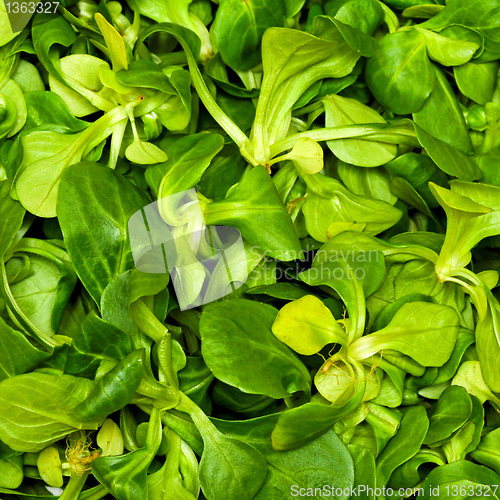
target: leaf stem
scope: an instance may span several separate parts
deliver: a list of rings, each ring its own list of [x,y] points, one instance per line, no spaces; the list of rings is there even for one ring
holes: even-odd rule
[[[292,135],[274,143],[270,149],[270,156],[271,158],[287,150],[292,149],[296,141],[300,138],[305,137],[315,140],[316,142],[352,138],[363,139],[394,144],[403,144],[417,147],[418,144],[415,133],[408,128],[404,128],[399,124],[378,124],[351,125],[345,126],[331,127],[309,130]]]
[[[199,97],[207,110],[221,127],[229,136],[240,149],[242,155],[253,165],[257,165],[256,161],[247,149],[250,141],[246,135],[229,117],[220,107],[210,92],[204,80],[190,46],[182,31],[192,34],[190,31],[170,23],[160,23],[141,34],[137,42],[136,47],[140,46],[150,34],[159,31],[163,31],[170,34],[176,38],[185,52],[193,83]]]
[[[59,500],[73,500],[79,498],[79,495],[86,481],[90,471],[86,471],[83,475],[79,475],[75,472],[72,472],[70,479],[67,485],[62,494],[59,498]]]
[[[83,492],[82,492],[78,498],[78,500],[100,500],[108,495],[110,493],[102,486],[100,485],[85,491]]]

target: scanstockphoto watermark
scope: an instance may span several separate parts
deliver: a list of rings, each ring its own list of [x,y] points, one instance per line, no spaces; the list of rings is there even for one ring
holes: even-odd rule
[[[425,492],[423,488],[402,488],[396,489],[385,487],[373,487],[366,485],[359,485],[352,487],[340,487],[333,485],[324,485],[320,487],[301,487],[297,485],[292,485],[290,493],[292,497],[300,498],[301,497],[333,497],[340,498],[344,497],[348,498],[365,497],[383,497],[387,498],[396,495],[400,498],[406,496],[424,496]]]
[[[424,488],[402,488],[396,489],[384,487],[380,488],[375,488],[361,484],[356,486],[343,488],[329,484],[314,488],[304,488],[294,484],[290,490],[291,496],[295,498],[308,497],[317,497],[321,498],[328,497],[342,498],[343,497],[349,498],[364,497],[370,497],[374,498],[383,497],[387,498],[396,495],[400,498],[406,496],[424,496]]]
[[[309,266],[304,266],[304,256],[315,253],[313,267],[307,270],[309,280],[322,283],[337,280],[361,280],[365,279],[367,263],[383,258],[379,252],[344,249],[317,249],[306,247],[291,260],[289,252],[281,257],[275,250],[271,258],[267,250],[247,244],[237,229],[227,226],[207,226],[196,190],[191,189],[162,198],[133,214],[128,223],[130,243],[135,264],[138,270],[147,273],[169,273],[172,281],[180,309],[184,310],[203,305],[233,293],[248,280],[253,283],[267,283],[296,277]]]
[[[440,498],[445,496],[449,498],[459,497],[463,498],[467,496],[474,497],[496,497],[499,485],[465,484],[450,484],[434,485],[430,484],[427,488],[420,487],[406,488],[374,487],[366,485],[358,485],[354,487],[339,487],[332,485],[324,485],[320,487],[311,487],[307,488],[292,484],[290,492],[292,498],[308,497],[317,497],[321,498],[328,497],[347,497],[345,498],[370,497],[375,498],[382,497],[389,498],[393,497],[402,498],[407,498],[411,496],[418,497],[422,497],[426,496]]]

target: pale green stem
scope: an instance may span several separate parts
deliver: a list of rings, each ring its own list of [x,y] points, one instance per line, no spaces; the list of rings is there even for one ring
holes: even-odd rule
[[[100,500],[108,495],[110,493],[102,486],[100,485],[85,491],[81,493],[78,499],[79,500]]]
[[[296,141],[300,138],[305,137],[315,140],[316,142],[352,138],[374,140],[381,142],[394,143],[402,143],[405,138],[413,144],[415,137],[414,133],[398,130],[397,134],[391,133],[390,129],[385,132],[385,129],[376,124],[364,124],[362,125],[354,125],[334,127],[328,127],[301,132],[287,137],[273,144],[270,149],[270,156],[271,158],[282,152],[293,148]]]
[[[159,351],[161,366],[168,381],[174,388],[178,388],[178,381],[172,365],[172,358],[171,335],[166,326],[158,320],[152,311],[147,306],[142,299],[138,299],[130,305],[129,310],[132,317],[139,329],[162,347]]]
[[[59,500],[74,500],[79,498],[79,495],[91,471],[86,471],[83,475],[79,475],[74,472],[72,472],[70,479],[67,485],[62,494],[59,498]]]

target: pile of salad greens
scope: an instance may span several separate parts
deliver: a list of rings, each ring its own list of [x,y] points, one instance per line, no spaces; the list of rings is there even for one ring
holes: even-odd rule
[[[386,499],[500,497],[500,277],[500,0],[177,0],[67,1],[44,13],[36,13],[22,32],[12,34],[5,5],[0,8],[0,460],[0,497],[4,499],[119,500],[282,500],[297,497]],[[241,282],[223,297],[202,306],[181,308],[169,273],[144,272],[135,267],[128,226],[129,219],[147,205],[195,187],[206,225],[235,227],[243,237],[245,253],[231,279]],[[211,276],[195,266],[182,273],[184,292],[194,303]],[[188,211],[183,215],[187,230],[193,230]]]

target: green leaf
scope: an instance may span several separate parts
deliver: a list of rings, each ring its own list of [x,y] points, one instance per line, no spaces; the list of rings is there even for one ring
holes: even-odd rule
[[[358,139],[342,139],[333,141],[327,141],[328,148],[341,160],[345,162],[364,167],[373,167],[385,164],[392,160],[396,156],[397,150],[397,146],[380,142]],[[376,111],[354,99],[351,99],[334,95],[329,95],[322,100],[325,107],[325,123],[327,127],[336,127],[350,125],[369,123],[387,123]]]
[[[11,101],[15,110],[15,118],[11,127],[6,137],[12,137],[24,127],[27,117],[27,108],[24,93],[16,82],[11,79],[2,87],[0,89],[0,96]]]
[[[456,82],[460,92],[471,99],[478,104],[483,105],[491,101],[496,82],[496,76],[498,72],[499,66],[497,61],[479,64],[472,61],[463,65],[454,67],[454,74]]]
[[[57,14],[43,14],[35,17],[32,29],[33,46],[37,56],[45,68],[49,73],[60,81],[65,81],[62,74],[59,51],[55,46],[60,45],[67,47],[71,46],[76,40],[76,33],[70,24],[61,16]]]
[[[29,92],[25,95],[28,111],[28,117],[23,132],[30,132],[36,130],[42,130],[51,131],[68,134],[78,132],[86,128],[89,124],[82,120],[77,119],[71,112],[61,97],[54,93],[49,91],[38,91],[34,92]]]
[[[339,294],[347,309],[350,321],[348,333],[350,341],[363,333],[366,319],[365,298],[376,290],[382,281],[385,273],[385,260],[377,250],[367,252],[341,248],[335,249],[335,238],[320,249],[316,256],[311,269],[300,273],[300,279],[311,286],[326,285],[332,288]]]
[[[116,72],[122,69],[126,70],[128,66],[128,62],[126,49],[124,39],[112,25],[106,20],[102,14],[97,13],[94,17],[97,24],[104,38],[113,66],[113,70]]]
[[[341,180],[349,190],[355,194],[381,200],[393,205],[397,202],[397,198],[391,193],[391,182],[384,170],[377,168],[366,168],[360,169],[353,165],[339,162],[338,167],[338,174]]]
[[[335,18],[329,18],[331,22],[335,25],[351,49],[359,53],[365,57],[372,57],[377,51],[378,47],[375,39],[367,35],[363,32],[352,26],[343,22],[336,16]],[[322,36],[322,31],[325,29],[321,22],[323,16],[316,16],[313,22],[312,31],[315,36]]]
[[[275,428],[272,433],[272,441],[273,449],[280,451],[285,451],[295,449],[303,446],[329,431],[335,423],[351,412],[360,403],[361,395],[360,391],[343,406],[332,406],[324,404],[308,403],[296,408],[290,409],[281,413]]]
[[[50,75],[49,82],[51,91],[59,95],[74,115],[78,117],[86,116],[100,110],[88,98],[75,90],[75,88],[82,89],[96,93],[102,89],[103,85],[100,78],[100,72],[101,68],[105,68],[110,69],[108,63],[100,58],[85,54],[74,54],[62,58],[59,62],[60,70],[60,75]],[[92,96],[89,92],[86,96]]]
[[[168,161],[163,164],[148,167],[146,171],[145,177],[152,190],[157,194],[161,183],[163,179],[169,179],[165,186],[165,196],[189,189],[196,185],[214,157],[222,148],[223,144],[222,135],[201,133],[182,137],[169,144],[164,146],[169,156]]]
[[[224,200],[214,202],[205,205],[204,210],[205,221],[207,225],[229,225],[239,230],[244,238],[261,252],[271,257],[284,261],[288,261],[300,258],[302,251],[297,235],[287,212],[279,197],[271,177],[263,166],[257,166],[245,174],[240,182],[235,186]]]
[[[134,500],[140,498],[148,498],[148,491],[147,478],[149,466],[153,460],[161,442],[162,432],[161,423],[158,412],[156,415],[151,417],[148,429],[147,441],[144,447],[126,454],[117,456],[101,456],[95,459],[92,463],[92,473],[101,484],[119,500]]]
[[[222,497],[239,498],[243,500],[255,498],[265,479],[267,472],[266,462],[257,450],[245,442],[218,433],[216,437],[211,439],[204,439],[204,449],[200,464],[200,481],[203,493],[208,500],[217,500]]]
[[[471,415],[466,423],[443,447],[449,463],[464,459],[472,451],[476,449],[481,439],[483,428],[485,424],[485,414],[484,409],[478,398],[474,396],[470,396],[473,405]]]
[[[363,393],[361,400],[366,401],[372,399],[378,394],[380,387],[380,381],[377,373],[369,371],[368,367],[363,367],[361,364],[351,360],[345,361],[345,356],[341,351],[331,356],[317,372],[314,378],[314,383],[319,393],[324,398],[332,403],[337,407],[345,405],[359,392]]]
[[[335,236],[334,225],[341,222],[355,223],[358,230],[374,235],[379,233],[392,226],[401,218],[402,212],[388,203],[368,197],[355,195],[347,189],[338,180],[319,174],[303,176],[308,186],[306,200],[302,208],[304,214],[307,231],[316,241],[327,242],[329,238]]]
[[[138,60],[132,62],[127,70],[121,70],[116,73],[116,79],[122,84],[131,87],[135,87],[148,88],[161,91],[167,94],[176,95],[176,92],[167,76],[155,62],[146,60]]]
[[[464,116],[456,95],[443,72],[434,66],[436,76],[434,89],[422,107],[418,112],[413,114],[414,122],[432,136],[439,138],[439,140],[465,154],[472,154],[473,150],[468,128],[465,122]]]
[[[409,182],[402,178],[394,177],[391,182],[391,189],[392,193],[411,207],[415,208],[432,219],[434,217],[423,197],[413,188]]]
[[[439,368],[437,376],[433,383],[438,384],[451,380],[459,368],[463,356],[469,346],[476,340],[473,332],[464,328],[460,328],[454,350],[450,358],[443,366]]]
[[[298,170],[307,174],[314,174],[322,170],[324,165],[323,154],[323,150],[319,144],[315,141],[306,137],[302,137],[297,140],[291,152],[286,156],[293,160],[294,164]]]
[[[1,26],[0,33],[2,34],[0,38],[0,46],[4,46],[6,44],[18,35],[18,32],[13,32],[8,14],[7,13],[5,5],[2,3],[0,6],[0,28]]]
[[[20,59],[14,72],[12,75],[12,79],[16,82],[24,93],[26,98],[26,94],[30,92],[35,92],[44,91],[45,87],[39,72],[36,66],[23,59]]]
[[[238,150],[235,145],[226,145],[212,161],[210,165],[204,172],[198,184],[197,189],[207,197],[216,201],[224,199],[230,187],[240,181],[246,169],[246,162]],[[207,158],[203,161],[208,161],[211,157],[207,150]],[[145,177],[148,178],[148,170]]]
[[[481,177],[481,172],[473,160],[445,142],[435,137],[417,125],[415,125],[418,140],[434,162],[441,170],[449,175],[454,176],[466,181],[471,181]]]
[[[44,256],[36,255],[29,255],[30,275],[11,285],[10,290],[17,304],[29,320],[33,324],[48,336],[54,335],[57,331],[61,322],[62,315],[75,286],[76,277],[68,262],[64,266],[59,260],[59,264]],[[7,272],[14,259],[10,259],[6,266]],[[32,248],[21,248],[23,251],[37,250]],[[61,251],[66,260],[69,260],[65,252]]]
[[[500,408],[500,399],[495,395],[491,391],[484,381],[480,361],[473,361],[466,361],[461,364],[452,381],[452,385],[459,385],[465,388],[469,394],[476,396],[483,405],[485,401],[490,401]]]
[[[319,299],[312,295],[307,295],[285,305],[279,312],[272,326],[272,332],[279,340],[287,345],[297,353],[305,355],[312,355],[318,353],[326,344],[338,343],[347,347],[348,340],[345,333],[328,308]]]
[[[439,258],[436,264],[436,271],[439,276],[449,277],[454,273],[462,274],[466,271],[460,271],[459,268],[467,265],[471,258],[470,250],[483,239],[489,236],[499,235],[500,229],[500,211],[492,209],[473,200],[485,201],[496,206],[496,202],[492,200],[497,187],[480,184],[472,185],[473,189],[467,188],[467,183],[457,183],[456,188],[458,192],[450,191],[430,183],[430,187],[438,201],[445,210],[449,226],[453,227],[453,231],[448,230]],[[475,299],[475,305],[479,310],[482,319],[486,312],[486,300],[484,286],[479,286],[476,290],[484,296],[482,300]],[[474,286],[469,286],[469,292],[474,291]],[[483,194],[482,200],[477,196]],[[464,191],[464,196],[458,193]]]
[[[61,177],[65,169],[69,166],[79,162],[96,146],[109,136],[113,131],[115,125],[127,119],[126,109],[121,106],[103,116],[83,131],[73,134],[60,134],[56,132],[33,132],[22,138],[24,157],[15,185],[16,192],[22,204],[32,213],[41,217],[54,217],[58,214],[56,209],[58,192]]]
[[[185,52],[194,86],[196,89],[201,100],[206,108],[219,125],[223,128],[241,150],[246,159],[251,159],[244,147],[249,139],[240,129],[222,110],[215,100],[202,76],[198,67],[196,58],[200,52],[200,39],[190,30],[176,24],[163,23],[151,27],[142,33],[136,42],[136,46],[140,47],[148,37],[154,33],[161,32],[167,33],[175,37],[182,46]],[[175,70],[172,76],[180,72]],[[206,32],[206,27],[202,27]]]
[[[476,328],[476,344],[478,355],[481,365],[481,370],[484,380],[490,389],[495,392],[499,392],[500,384],[500,370],[498,369],[500,357],[500,348],[498,338],[500,331],[499,317],[497,312],[493,319],[489,313],[483,321],[480,321]]]
[[[400,466],[394,471],[388,484],[392,488],[404,488],[417,485],[421,479],[419,471],[419,467],[425,464],[434,464],[438,466],[444,465],[446,463],[440,452],[432,450],[422,449],[409,460]]]
[[[211,58],[214,52],[211,45],[208,30],[201,20],[191,13],[190,5],[193,0],[156,0],[152,2],[142,3],[138,2],[135,7],[140,14],[149,17],[162,24],[173,23],[171,26],[176,26],[172,29],[176,30],[180,27],[183,32],[189,31],[194,33],[201,43],[201,53],[199,47],[195,54],[197,59],[199,53],[201,62],[205,62]],[[153,26],[155,29],[158,25]]]
[[[380,4],[373,0],[352,0],[344,2],[327,2],[325,5],[325,11],[327,15],[332,16],[344,23],[356,28],[365,34],[372,35],[376,29],[384,21],[384,12]]]
[[[376,458],[376,466],[377,486],[381,487],[386,485],[393,471],[402,464],[412,457],[418,452],[426,434],[429,424],[425,410],[423,406],[418,405],[409,408],[404,411],[398,432],[388,443],[380,455]]]
[[[494,470],[498,474],[500,474],[500,428],[496,428],[484,435],[476,449],[471,452],[471,457],[478,462]]]
[[[125,150],[125,155],[129,161],[140,164],[144,164],[148,165],[167,161],[168,155],[157,146],[149,142],[146,142],[139,139],[135,139]]]
[[[377,100],[385,107],[394,113],[402,115],[418,112],[434,88],[435,76],[432,65],[428,58],[427,53],[425,39],[415,28],[411,30],[388,34],[379,42],[379,51],[368,60],[366,67],[366,80],[371,91]]]
[[[306,368],[293,352],[272,334],[271,329],[277,313],[276,309],[268,305],[243,299],[233,299],[206,306],[201,319],[200,330],[202,341],[202,352],[206,363],[217,379],[251,394],[264,394],[277,399],[289,397],[297,391],[310,392],[310,377]],[[249,370],[256,375],[248,378]]]
[[[329,431],[322,436],[298,449],[286,451],[277,451],[272,448],[271,433],[278,419],[278,415],[271,415],[260,418],[243,421],[214,420],[215,425],[223,432],[245,441],[261,452],[267,463],[268,471],[265,482],[262,487],[254,498],[258,500],[266,500],[270,498],[278,500],[285,500],[299,488],[313,488],[319,485],[331,485],[342,489],[351,487],[354,474],[352,460],[345,447],[333,431]]]
[[[78,429],[96,430],[99,422],[93,421],[82,422],[73,416],[73,409],[86,398],[92,389],[93,384],[90,380],[66,375],[53,375],[35,372],[9,378],[0,382],[0,439],[16,450],[27,452],[37,452],[41,450]]]
[[[349,355],[355,359],[364,359],[385,349],[394,350],[409,356],[424,366],[442,366],[449,358],[455,345],[459,328],[459,317],[455,310],[448,306],[424,302],[411,302],[403,305],[394,316],[390,323],[384,329],[361,338],[352,343],[349,348]],[[411,337],[411,342],[407,341]]]
[[[429,418],[430,422],[429,428],[426,436],[423,443],[430,446],[439,446],[442,442],[446,441],[467,422],[472,411],[472,401],[467,392],[463,387],[457,386],[450,386],[444,390],[435,406],[431,411]]]
[[[261,453],[251,445],[234,437],[226,435],[219,431],[205,414],[191,400],[181,393],[181,404],[178,408],[188,413],[191,417],[203,439],[203,451],[199,467],[199,479],[204,496],[209,500],[215,500],[226,497],[247,500],[253,499],[266,479],[267,471],[267,465]]]
[[[438,203],[429,188],[428,183],[431,181],[438,185],[445,186],[448,180],[446,174],[440,170],[432,160],[427,155],[414,153],[405,153],[384,166],[392,176],[401,178],[407,181],[418,193],[430,207],[437,207]]]
[[[84,162],[68,168],[62,179],[58,207],[60,224],[70,256],[78,276],[94,300],[99,304],[102,293],[110,281],[119,274],[133,267],[133,261],[127,231],[128,218],[148,203],[140,192],[128,181],[114,171],[98,164]]]
[[[353,457],[355,472],[355,480],[353,488],[357,490],[360,486],[363,488],[370,488],[375,489],[376,485],[376,468],[374,456],[370,450],[363,445],[349,444],[348,449]],[[366,498],[374,498],[374,496],[366,494]]]
[[[113,277],[102,293],[100,307],[103,320],[116,326],[134,339],[138,339],[139,335],[139,331],[137,326],[129,314],[130,299],[129,294],[129,282],[132,272],[130,270]]]
[[[251,97],[249,98],[258,97],[259,93],[259,89],[255,88],[246,88],[243,83],[236,83],[229,80],[227,68],[221,57],[220,52],[218,52],[204,65],[204,69],[207,75],[223,90],[228,94],[235,97]]]
[[[341,78],[351,73],[360,55],[348,45],[334,21],[327,17],[319,16],[315,18],[313,30],[316,36],[303,32],[286,28],[269,28],[262,37],[263,68],[264,74],[254,122],[250,139],[254,146],[254,157],[257,162],[264,164],[270,160],[270,146],[278,140],[286,136],[290,122],[292,108],[299,98],[311,85],[325,77]]]
[[[438,467],[431,471],[421,486],[424,492],[421,498],[425,500],[429,500],[433,498],[437,500],[443,500],[449,498],[453,492],[460,492],[461,487],[464,492],[475,491],[486,491],[490,492],[491,497],[497,499],[499,495],[495,488],[500,481],[500,476],[486,467],[478,465],[466,460],[462,460],[456,462]]]
[[[464,26],[480,33],[484,38],[485,47],[480,59],[483,62],[487,62],[497,59],[500,55],[500,43],[497,36],[499,24],[500,3],[496,0],[477,1],[459,0],[451,0],[446,3],[445,9],[431,19],[420,25],[422,28],[439,31],[444,28],[455,25]]]
[[[10,377],[22,374],[35,368],[41,362],[50,356],[46,353],[41,351],[34,347],[22,333],[8,326],[2,318],[0,318],[0,381]]]
[[[0,258],[2,258],[8,249],[22,225],[25,213],[25,210],[19,202],[13,199],[10,194],[11,183],[6,180],[0,183],[0,219],[2,222],[0,225]]]
[[[224,0],[218,9],[211,30],[224,62],[235,70],[242,71],[248,70],[258,65],[261,59],[260,54],[261,38],[265,31],[270,27],[283,25],[283,3],[279,0],[264,1],[260,0],[251,0],[244,2],[237,0]]]
[[[445,37],[417,26],[416,29],[424,36],[427,48],[430,58],[445,66],[458,66],[466,63],[471,60],[474,54],[480,47],[477,43]]]
[[[78,351],[95,355],[103,359],[110,359],[119,360],[123,359],[134,350],[134,345],[132,339],[128,336],[123,331],[112,324],[100,318],[95,314],[91,312],[85,319],[81,325],[81,329],[77,333],[72,344]]]
[[[208,391],[214,379],[214,375],[206,365],[202,356],[188,356],[186,366],[181,369],[178,373],[180,389],[198,405],[204,409],[206,408],[211,409],[212,403]]]

